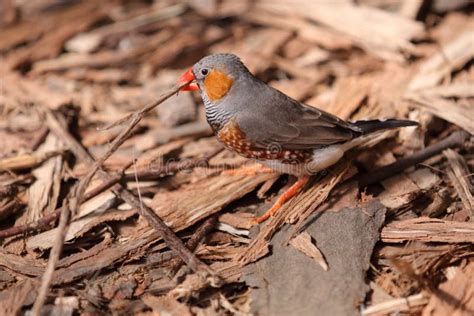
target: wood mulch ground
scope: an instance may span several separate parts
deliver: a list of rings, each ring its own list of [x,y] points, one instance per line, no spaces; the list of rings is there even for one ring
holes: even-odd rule
[[[414,315],[474,315],[474,212],[473,183],[474,161],[474,5],[472,1],[374,0],[342,1],[276,0],[104,1],[2,0],[0,9],[0,315],[31,314],[78,315],[114,314],[167,315],[384,315],[396,313]],[[235,176],[221,171],[252,163],[222,148],[208,127],[198,94],[176,93],[178,77],[201,57],[218,52],[231,52],[239,56],[256,76],[292,97],[349,120],[397,117],[419,121],[420,126],[390,131],[315,178],[273,217],[257,227],[250,224],[256,214],[262,214],[295,179],[284,175]]]

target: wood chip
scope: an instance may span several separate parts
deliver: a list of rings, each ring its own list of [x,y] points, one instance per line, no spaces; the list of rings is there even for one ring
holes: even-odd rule
[[[471,223],[457,222],[423,217],[418,218],[392,222],[382,229],[381,238],[383,242],[392,243],[399,243],[405,241],[441,242],[452,243],[474,243],[474,227]]]
[[[353,46],[353,42],[349,37],[335,31],[311,23],[300,17],[284,14],[274,14],[274,12],[265,8],[258,9],[258,8],[247,13],[245,17],[252,22],[268,26],[271,26],[292,31],[296,31],[301,38],[307,41],[332,50],[343,49],[348,49]]]
[[[423,27],[421,23],[384,11],[371,7],[361,5],[357,6],[349,2],[327,3],[315,3],[303,1],[295,1],[289,2],[284,0],[274,1],[263,0],[259,2],[259,6],[267,10],[280,13],[289,12],[300,15],[328,26],[333,29],[349,36],[360,45],[372,53],[385,59],[399,61],[405,60],[398,51],[413,52],[414,46],[408,41],[423,34]],[[384,28],[375,28],[372,26],[383,24]]]
[[[3,170],[8,170],[13,171],[35,167],[52,157],[60,155],[64,152],[60,151],[50,151],[48,152],[38,152],[30,154],[23,154],[9,158],[5,158],[0,160],[0,170],[5,171]]]
[[[33,69],[33,73],[40,73],[54,71],[60,71],[77,67],[86,67],[99,68],[108,65],[119,65],[125,62],[133,60],[146,53],[154,49],[172,36],[172,34],[166,30],[157,34],[147,41],[147,43],[138,47],[131,48],[123,51],[102,51],[95,54],[77,53],[69,53],[63,54],[58,58],[40,61],[35,63]]]
[[[313,241],[311,236],[307,232],[303,232],[290,240],[290,244],[298,250],[313,259],[326,271],[328,270],[328,266],[326,260],[321,252],[316,246]]]
[[[460,35],[445,46],[441,48],[441,51],[437,53],[423,63],[420,67],[418,73],[411,81],[408,88],[408,91],[413,91],[422,89],[432,87],[439,83],[442,79],[450,75],[451,72],[461,67],[474,57],[474,37],[471,30],[468,30]],[[474,25],[471,20],[470,24],[470,28],[474,27]]]
[[[271,57],[291,36],[291,32],[284,30],[265,28],[251,32],[240,44],[233,46],[228,46],[224,43],[217,46],[212,50],[215,53],[228,51],[232,51],[239,56],[253,73],[259,73],[265,71],[271,64]]]
[[[470,133],[474,135],[474,124],[471,118],[474,117],[474,107],[469,101],[465,102],[453,100],[452,97],[463,97],[472,93],[470,87],[473,84],[454,84],[451,86],[446,88],[442,87],[439,89],[430,89],[425,92],[422,90],[418,92],[408,94],[404,97],[411,101],[413,105],[445,120],[461,127]],[[445,98],[438,95],[449,95]]]
[[[459,316],[472,314],[474,311],[474,300],[471,298],[474,297],[474,265],[472,262],[463,268],[459,267],[454,267],[454,271],[453,276],[448,276],[448,280],[440,285],[439,290],[432,295],[422,314],[424,316],[437,316],[446,315]]]
[[[160,7],[123,21],[117,22],[93,29],[93,31],[80,33],[67,41],[65,44],[65,48],[70,52],[83,53],[90,53],[97,49],[100,44],[109,36],[135,31],[136,29],[177,16],[184,12],[184,4],[177,4],[166,7]]]
[[[404,298],[400,298],[394,299],[380,303],[376,305],[373,305],[363,310],[362,313],[363,316],[376,315],[386,315],[392,313],[398,313],[406,311],[410,311],[414,307],[423,306],[427,304],[428,300],[424,294],[420,293]]]
[[[470,173],[466,162],[464,158],[453,150],[449,149],[443,152],[444,156],[448,159],[448,162],[450,166],[450,170],[448,170],[448,175],[452,183],[455,188],[458,195],[461,199],[465,208],[470,214],[470,220],[474,222],[474,206],[473,187],[469,179],[472,175]]]
[[[15,53],[8,56],[7,62],[11,69],[15,69],[25,64],[32,63],[45,58],[55,58],[62,51],[64,43],[71,37],[76,34],[87,29],[92,25],[106,16],[105,10],[100,9],[97,3],[90,2],[86,2],[76,6],[75,9],[68,11],[69,14],[65,14],[59,19],[66,19],[75,20],[77,23],[62,23],[62,27],[52,27],[36,42],[32,45],[20,48]],[[61,20],[55,22],[61,24]]]
[[[165,221],[169,225],[176,230],[181,230],[214,213],[220,210],[225,206],[255,189],[260,184],[279,175],[271,174],[261,174],[254,177],[228,176],[224,176],[212,177],[199,182],[190,184],[185,186],[178,191],[158,193],[154,198],[151,206]]]
[[[47,213],[54,211],[58,201],[61,185],[61,181],[63,164],[63,160],[61,156],[51,158],[32,172],[36,179],[32,186],[28,189],[28,222],[35,221]],[[45,142],[38,150],[40,152],[46,154],[52,151],[58,151],[63,145],[61,141],[59,141],[55,135],[49,134]]]

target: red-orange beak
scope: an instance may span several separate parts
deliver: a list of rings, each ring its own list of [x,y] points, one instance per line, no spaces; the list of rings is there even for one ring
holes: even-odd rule
[[[180,91],[195,91],[199,89],[198,85],[194,82],[195,78],[195,77],[192,71],[192,67],[186,71],[180,78],[178,82],[181,83],[191,82],[189,84],[180,89]]]

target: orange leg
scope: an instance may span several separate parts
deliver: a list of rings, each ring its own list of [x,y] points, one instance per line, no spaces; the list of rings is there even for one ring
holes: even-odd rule
[[[302,188],[309,180],[309,176],[304,176],[300,178],[287,190],[278,198],[274,205],[261,216],[255,219],[256,223],[261,223],[266,220],[270,217],[274,215],[283,204],[289,200],[299,192]]]
[[[257,164],[254,164],[235,169],[227,170],[223,171],[222,174],[227,175],[241,175],[252,176],[261,173],[272,173],[276,172],[272,169],[260,164],[256,163]]]

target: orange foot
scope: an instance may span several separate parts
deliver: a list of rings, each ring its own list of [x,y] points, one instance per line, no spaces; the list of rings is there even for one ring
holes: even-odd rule
[[[258,224],[263,222],[276,213],[281,207],[286,202],[296,195],[309,180],[309,176],[305,176],[300,178],[287,190],[278,198],[274,205],[261,216],[255,219],[255,222]]]
[[[248,166],[244,166],[240,168],[228,170],[223,171],[222,174],[227,175],[240,175],[253,176],[257,174],[264,173],[272,173],[276,172],[272,169],[260,164],[253,164]]]

